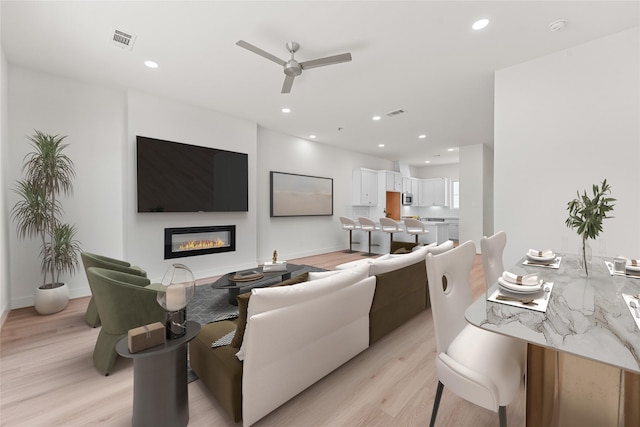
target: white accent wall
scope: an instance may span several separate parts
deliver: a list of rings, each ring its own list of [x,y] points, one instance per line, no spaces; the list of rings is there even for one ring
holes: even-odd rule
[[[145,268],[152,281],[160,281],[164,273],[171,264],[178,262],[189,266],[197,277],[208,277],[242,269],[255,267],[257,238],[256,219],[258,208],[256,201],[257,183],[256,174],[257,156],[256,123],[235,118],[203,108],[192,106],[137,92],[130,92],[127,97],[128,132],[124,149],[124,185],[121,192],[125,195],[123,206],[125,259],[132,260]],[[244,153],[248,154],[249,194],[249,212],[155,213],[138,213],[136,197],[136,135]],[[236,251],[176,259],[164,260],[164,228],[203,226],[236,225]]]
[[[493,153],[490,147],[481,144],[460,147],[459,153],[460,165],[460,197],[459,220],[459,242],[473,241],[476,247],[476,252],[480,254],[480,241],[483,236],[493,234]]]
[[[353,216],[352,197],[352,170],[361,167],[377,170],[391,169],[394,165],[389,161],[344,150],[327,145],[289,136],[260,127],[258,127],[258,156],[260,160],[257,166],[258,180],[258,260],[262,262],[270,260],[274,250],[278,251],[279,259],[288,259],[319,254],[348,248],[348,233],[341,228],[339,216]],[[270,171],[325,177],[333,179],[333,216],[301,217],[270,217]]]
[[[0,192],[0,326],[2,325],[10,308],[9,269],[9,211],[7,208],[7,199],[6,190]],[[8,181],[5,176],[8,163],[8,95],[7,72],[8,66],[4,51],[2,47],[0,35],[0,189],[8,189]]]
[[[126,129],[125,97],[122,92],[9,65],[8,96],[9,101],[7,167],[4,173],[8,187],[13,188],[17,179],[22,176],[21,169],[24,157],[31,149],[26,136],[34,134],[34,129],[53,134],[68,135],[66,153],[75,163],[76,177],[74,181],[74,192],[71,197],[62,199],[65,222],[76,224],[78,228],[78,238],[84,250],[112,254],[116,257],[123,255],[123,216],[122,191],[124,187],[122,162]],[[33,305],[34,288],[42,284],[39,253],[40,243],[35,240],[17,240],[15,225],[12,221],[9,227],[11,308]],[[69,285],[71,298],[89,295],[89,289],[82,269],[70,277],[61,277]],[[13,191],[5,189],[8,211],[19,200]]]
[[[505,266],[512,265],[530,248],[551,248],[561,252],[577,253],[581,242],[576,233],[565,226],[567,202],[576,196],[576,190],[591,190],[591,186],[606,178],[612,187],[612,194],[617,200],[613,213],[615,218],[604,220],[604,230],[591,246],[595,256],[620,254],[640,258],[640,32],[638,27],[499,71],[495,76],[495,230],[506,230],[508,237],[504,258]]]
[[[341,229],[338,216],[351,213],[351,172],[353,168],[391,169],[392,162],[258,128],[256,123],[232,117],[225,114],[143,93],[104,87],[8,64],[4,60],[0,65],[2,108],[0,133],[2,154],[2,230],[9,238],[1,240],[5,253],[0,264],[0,308],[4,316],[9,309],[32,306],[35,289],[42,281],[38,256],[39,241],[18,239],[8,213],[18,199],[11,189],[21,174],[22,159],[30,149],[26,136],[33,134],[34,129],[53,134],[68,135],[68,154],[75,163],[77,175],[72,196],[63,200],[66,221],[77,225],[83,250],[125,259],[146,269],[151,280],[158,281],[172,262],[183,262],[192,269],[198,279],[254,266],[259,262],[270,259],[273,250],[277,249],[282,260],[347,248],[347,234]],[[135,182],[135,135],[144,136],[247,153],[249,160],[249,213],[137,213]],[[334,178],[334,215],[330,217],[269,218],[269,174],[271,170]],[[236,224],[236,251],[164,261],[164,227],[171,227]],[[87,296],[90,292],[83,269],[63,279],[69,284],[71,298]]]

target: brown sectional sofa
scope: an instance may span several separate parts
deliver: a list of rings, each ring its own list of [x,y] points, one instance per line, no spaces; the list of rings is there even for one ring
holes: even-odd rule
[[[415,254],[388,256],[383,260],[370,260],[370,276],[376,276],[376,285],[369,315],[369,345],[373,344],[421,312],[430,307],[426,267],[426,254],[428,250],[419,251],[424,255],[417,259]],[[237,328],[237,320],[216,322],[203,326],[199,334],[189,345],[191,367],[234,421],[239,422],[242,418],[242,386],[243,364],[236,356],[238,349],[227,345],[214,348],[210,344]],[[413,244],[403,244],[410,249]],[[449,248],[448,244],[441,251]]]

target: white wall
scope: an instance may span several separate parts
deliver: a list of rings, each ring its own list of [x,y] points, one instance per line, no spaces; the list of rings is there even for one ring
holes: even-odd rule
[[[10,307],[9,264],[8,260],[9,248],[9,210],[7,207],[7,199],[6,190],[0,193],[0,327],[3,323]],[[0,189],[6,189],[8,186],[8,181],[5,176],[7,170],[8,160],[8,110],[8,94],[7,71],[8,65],[2,45],[0,35],[0,170]]]
[[[565,226],[567,202],[576,196],[576,191],[586,189],[606,178],[612,187],[612,192],[617,201],[613,214],[616,218],[604,220],[604,230],[592,245],[594,255],[622,255],[640,257],[640,142],[639,31],[638,27],[499,71],[495,75],[495,229],[507,231],[508,241],[504,257],[505,265],[512,265],[530,248],[552,248],[558,251],[576,253],[580,244],[577,234]]]
[[[491,168],[492,162],[486,157],[491,157],[491,149],[483,144],[472,145],[460,147],[460,175],[459,242],[470,240],[476,244],[476,252],[480,253],[480,239],[493,230],[486,230],[486,217],[491,218],[493,209],[492,200],[492,191],[488,188],[491,184],[490,178],[493,172]]]
[[[21,169],[24,156],[30,151],[30,145],[25,136],[33,134],[35,129],[48,133],[68,136],[66,153],[75,163],[76,177],[74,181],[74,195],[62,201],[65,212],[64,221],[77,225],[79,231],[77,237],[85,251],[95,251],[116,256],[121,255],[123,247],[122,196],[122,153],[125,130],[124,93],[9,65],[8,85],[9,123],[8,136],[7,165],[5,176],[7,186],[13,188],[17,179],[22,176]],[[34,240],[17,240],[15,224],[11,223],[9,229],[9,251],[11,294],[11,308],[33,305],[34,289],[42,283],[39,256],[39,242]],[[69,284],[71,297],[89,295],[89,289],[82,269],[71,277],[61,277]],[[19,200],[13,191],[5,189],[8,210]]]
[[[340,226],[339,216],[351,216],[352,212],[351,200],[352,196],[352,169],[363,167],[380,170],[393,168],[392,162],[339,149],[326,145],[286,135],[260,127],[258,127],[258,156],[260,160],[257,165],[258,183],[258,260],[261,262],[270,260],[274,249],[278,251],[279,259],[288,259],[339,250],[348,248],[348,235]],[[332,178],[334,194],[334,216],[270,218],[270,188],[269,171],[274,171]]]
[[[190,267],[197,277],[208,277],[255,266],[257,238],[256,217],[259,206],[256,200],[257,188],[256,174],[257,154],[256,124],[202,108],[187,105],[141,93],[129,92],[128,97],[128,132],[125,145],[124,168],[124,186],[122,190],[125,200],[121,215],[125,218],[125,258],[145,267],[151,280],[159,281],[166,270],[172,263],[180,262]],[[248,153],[249,171],[249,212],[176,213],[137,213],[135,180],[136,172],[135,149],[136,135],[239,152]],[[209,225],[236,225],[236,251],[169,260],[164,260],[164,228],[175,227],[204,226]]]

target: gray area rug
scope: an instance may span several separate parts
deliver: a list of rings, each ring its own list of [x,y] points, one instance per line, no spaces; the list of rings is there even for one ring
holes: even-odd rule
[[[195,321],[203,325],[217,321],[237,317],[238,311],[238,307],[228,303],[228,290],[224,289],[214,289],[208,284],[196,286],[194,296],[188,305],[186,310],[187,320]],[[320,272],[326,270],[312,266],[304,265],[303,268],[292,273],[292,277],[295,277],[306,272]],[[189,367],[188,372],[188,381],[191,382],[198,378]],[[280,278],[276,278],[261,287],[267,286],[281,282]],[[252,286],[248,285],[246,291],[250,290]]]

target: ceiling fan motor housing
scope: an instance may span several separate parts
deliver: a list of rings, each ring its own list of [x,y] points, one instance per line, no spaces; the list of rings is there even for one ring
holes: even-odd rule
[[[292,59],[285,64],[284,69],[284,73],[288,76],[294,76],[292,77],[298,76],[302,73],[302,69],[299,63],[296,61]]]

